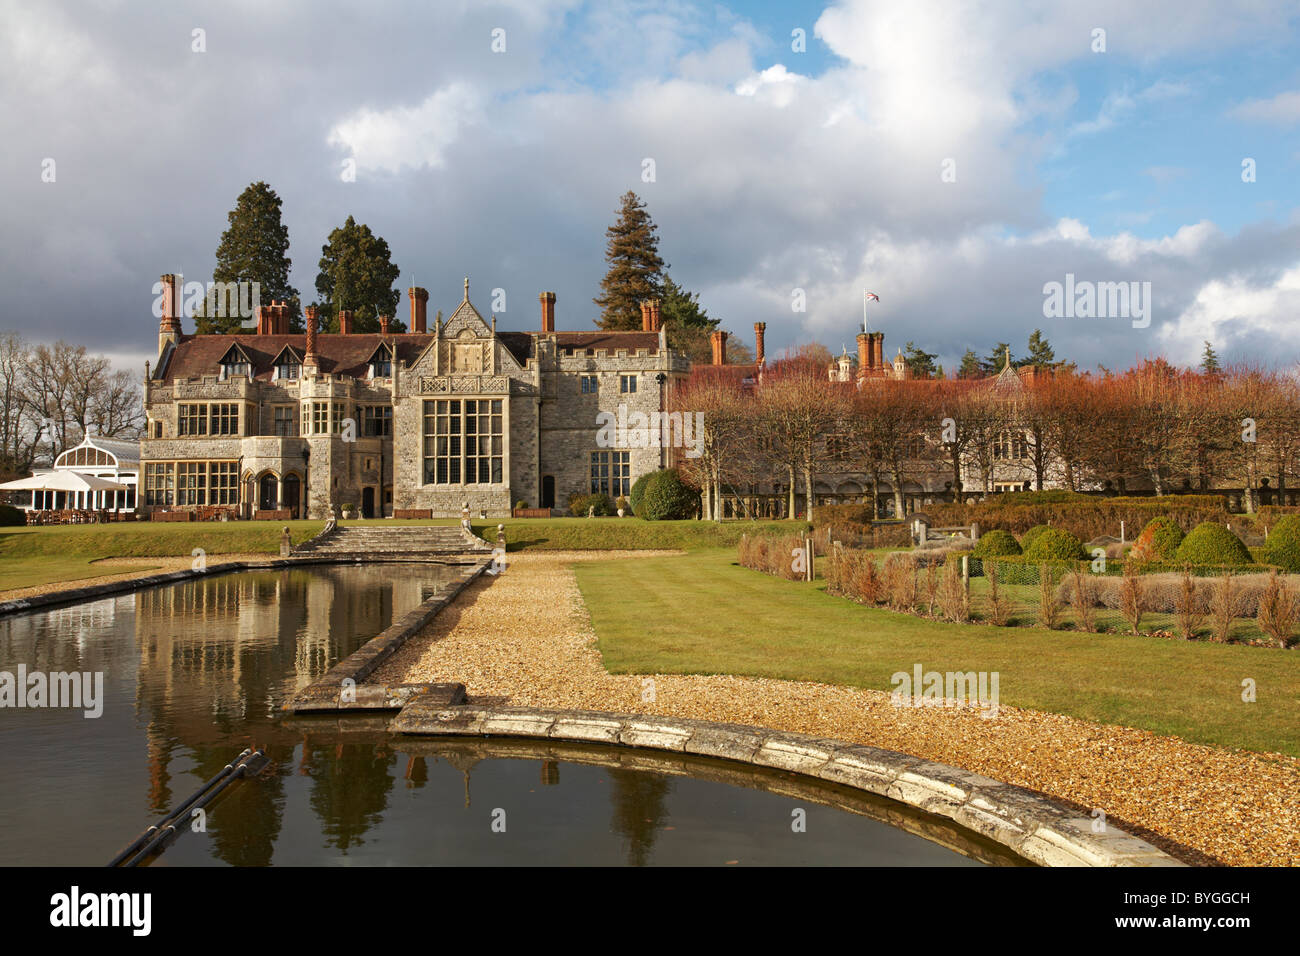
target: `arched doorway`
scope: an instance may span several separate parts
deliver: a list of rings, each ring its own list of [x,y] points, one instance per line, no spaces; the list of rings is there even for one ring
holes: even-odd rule
[[[299,477],[295,474],[286,475],[284,480],[283,497],[285,507],[291,511],[291,517],[295,519],[300,518],[301,494]]]
[[[365,487],[362,493],[361,514],[363,518],[369,519],[374,517],[375,505],[375,493],[373,487]]]
[[[263,476],[259,483],[259,509],[266,511],[278,509],[278,478],[273,474],[268,473]]]
[[[541,500],[539,504],[540,508],[553,508],[555,501],[555,480],[553,475],[544,475],[542,481]]]

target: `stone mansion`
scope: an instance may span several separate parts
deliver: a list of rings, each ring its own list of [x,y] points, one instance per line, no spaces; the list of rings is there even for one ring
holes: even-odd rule
[[[249,334],[183,334],[179,278],[163,275],[163,301],[156,364],[147,371],[143,397],[147,421],[141,448],[139,504],[144,511],[223,510],[248,518],[322,517],[346,507],[361,516],[459,516],[466,501],[475,514],[504,515],[519,501],[532,508],[564,507],[571,493],[626,495],[637,476],[665,466],[667,449],[598,447],[598,415],[660,412],[667,407],[668,392],[691,368],[686,356],[668,348],[656,301],[643,303],[641,331],[556,331],[554,292],[540,293],[540,331],[500,332],[471,305],[467,278],[463,298],[447,319],[428,327],[426,289],[410,288],[410,332],[390,333],[388,317],[381,317],[379,334],[354,333],[351,312],[340,312],[338,333],[320,333],[315,308],[305,309],[306,334],[291,334],[286,304],[258,307],[256,331]]]

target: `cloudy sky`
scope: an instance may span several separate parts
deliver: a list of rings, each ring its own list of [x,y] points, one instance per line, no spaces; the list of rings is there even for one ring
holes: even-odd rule
[[[430,288],[430,310],[455,308],[466,273],[479,311],[489,312],[493,288],[506,290],[501,328],[537,328],[537,292],[555,290],[560,328],[591,328],[603,265],[604,232],[628,188],[646,199],[674,278],[748,341],[755,321],[768,322],[769,352],[809,340],[852,351],[866,289],[878,293],[869,321],[885,333],[888,353],[911,339],[951,368],[964,350],[1008,340],[1021,349],[1034,327],[1080,366],[1122,367],[1153,353],[1194,364],[1207,338],[1225,358],[1291,363],[1300,358],[1300,4],[1204,0],[986,3],[844,0],[827,3],[713,3],[545,0],[401,2],[0,3],[0,277],[4,328],[38,339],[70,338],[139,368],[154,349],[153,285],[164,271],[210,279],[215,247],[239,191],[264,179],[283,197],[297,289],[310,301],[322,242],[350,213],[388,240],[405,286]],[[1150,282],[1150,326],[1122,317],[1045,317],[1045,283]]]

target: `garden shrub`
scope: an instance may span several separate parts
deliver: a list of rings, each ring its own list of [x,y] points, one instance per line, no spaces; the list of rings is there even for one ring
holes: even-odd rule
[[[1279,519],[1270,531],[1263,553],[1267,561],[1288,573],[1300,573],[1300,517],[1293,515],[1286,515]]]
[[[1258,602],[1256,622],[1260,630],[1272,638],[1279,647],[1285,649],[1292,643],[1297,618],[1300,614],[1300,603],[1282,578],[1274,571],[1269,576],[1265,589]]]
[[[699,504],[699,493],[684,483],[676,471],[672,469],[664,469],[651,474],[645,486],[639,508],[634,509],[639,517],[649,520],[673,520],[694,517]]]
[[[641,475],[633,484],[628,495],[633,514],[640,515],[640,504],[643,497],[645,489],[653,472]]]
[[[1024,557],[1029,561],[1051,561],[1085,559],[1087,555],[1082,543],[1078,537],[1062,528],[1049,527],[1040,529],[1033,537],[1028,547],[1024,548]]]
[[[1038,535],[1050,527],[1047,525],[1035,525],[1027,530],[1021,535],[1019,543],[1022,551],[1022,553],[1029,548]]]
[[[5,504],[0,504],[0,526],[6,527],[15,526],[25,526],[26,522],[26,516],[24,511],[16,507]]]
[[[1136,562],[1167,561],[1171,559],[1185,538],[1183,530],[1173,519],[1166,516],[1158,516],[1150,521],[1142,531],[1134,545],[1129,557]]]
[[[980,558],[1001,556],[1018,555],[1022,554],[1022,548],[1011,533],[1000,529],[996,529],[981,535],[973,550],[973,555]]]
[[[1176,550],[1174,557],[1175,562],[1194,565],[1221,566],[1247,565],[1252,563],[1252,558],[1245,544],[1234,534],[1221,524],[1213,522],[1204,522],[1196,527],[1183,541]]]
[[[587,516],[589,509],[594,509],[595,516],[612,516],[616,513],[613,502],[606,493],[584,495],[580,494],[571,496],[568,502],[568,507],[571,515],[578,517],[583,517]]]

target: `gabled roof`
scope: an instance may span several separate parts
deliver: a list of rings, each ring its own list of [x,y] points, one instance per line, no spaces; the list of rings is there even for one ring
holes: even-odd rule
[[[154,375],[154,381],[169,383],[182,379],[219,375],[222,358],[236,345],[247,355],[254,379],[268,381],[272,379],[276,361],[287,347],[299,354],[305,354],[305,335],[299,333],[266,335],[182,335],[169,357],[166,352]],[[315,337],[320,372],[363,378],[368,374],[370,360],[381,342],[392,343],[395,360],[412,363],[434,338],[430,333],[406,333],[383,335],[376,333],[337,334],[324,333]]]
[[[251,365],[251,360],[249,356],[241,346],[239,342],[234,341],[218,363],[222,365],[243,363]]]
[[[302,364],[305,352],[296,348],[292,345],[286,344],[272,361],[272,365],[289,364]]]
[[[455,337],[468,328],[476,337],[486,337],[491,335],[492,331],[487,323],[470,302],[469,297],[469,281],[466,277],[464,296],[463,300],[442,326],[441,334],[445,337]]]

